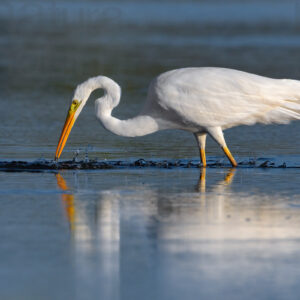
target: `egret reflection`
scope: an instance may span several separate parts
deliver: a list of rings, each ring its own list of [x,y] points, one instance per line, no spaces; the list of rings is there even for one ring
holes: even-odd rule
[[[209,278],[224,275],[215,263],[215,259],[227,253],[237,253],[242,249],[249,251],[258,245],[264,243],[266,251],[274,251],[273,244],[284,240],[300,239],[300,215],[297,209],[291,209],[288,204],[292,198],[279,193],[266,193],[257,186],[262,177],[256,172],[241,169],[217,170],[202,168],[196,192],[191,173],[181,172],[171,173],[167,171],[161,173],[161,178],[157,179],[151,172],[143,172],[143,179],[138,171],[125,179],[124,173],[115,172],[108,177],[103,173],[80,173],[75,183],[76,188],[72,194],[72,184],[67,184],[61,174],[56,174],[57,184],[63,192],[61,196],[67,222],[71,225],[73,239],[71,246],[75,255],[76,283],[78,297],[87,298],[92,295],[81,295],[87,285],[91,291],[99,290],[104,299],[116,299],[126,291],[124,298],[131,299],[131,289],[142,295],[146,286],[135,285],[137,279],[146,283],[157,280],[167,282],[177,274],[174,266],[179,256],[185,258],[180,261],[180,270],[186,279],[190,274],[191,265],[194,273]],[[255,275],[257,270],[253,270],[251,261],[245,260],[242,265]],[[149,289],[149,299],[155,299],[156,294]],[[235,272],[240,272],[239,266],[229,265],[229,269],[235,268]],[[167,292],[164,285],[160,285],[162,295]],[[159,265],[157,261],[165,261]],[[112,184],[107,188],[108,181]],[[176,176],[170,179],[171,174]]]
[[[292,236],[296,237],[300,236],[294,229],[296,223],[300,225],[300,218],[295,210],[291,210],[287,203],[290,199],[281,194],[275,193],[271,195],[257,188],[257,178],[241,184],[241,180],[249,179],[249,171],[232,169],[225,170],[215,172],[209,169],[202,168],[196,190],[190,189],[190,181],[183,177],[175,184],[164,184],[163,179],[155,185],[146,183],[139,184],[139,175],[135,180],[126,182],[126,186],[117,184],[108,190],[103,187],[95,194],[92,202],[87,202],[81,193],[71,194],[69,190],[67,183],[59,173],[56,177],[58,186],[65,192],[61,196],[67,220],[74,234],[76,241],[84,242],[80,247],[92,248],[102,242],[101,250],[105,249],[109,252],[117,250],[122,234],[121,228],[136,225],[131,229],[139,228],[139,233],[143,233],[145,238],[154,232],[157,238],[168,236],[176,236],[180,239],[186,236],[192,236],[196,239],[211,238],[229,238],[238,239]],[[186,222],[193,218],[195,222],[192,227],[186,226]],[[89,175],[85,174],[85,184],[89,185]],[[240,186],[248,186],[243,189],[233,189],[236,184]],[[235,183],[235,176],[239,176],[239,180]],[[244,172],[248,172],[244,178]]]
[[[83,199],[78,195],[71,192],[65,180],[61,174],[56,174],[57,186],[64,192],[61,196],[61,198],[65,212],[66,219],[70,226],[72,232],[74,253],[76,254],[76,262],[78,282],[76,294],[80,299],[91,298],[83,287],[87,284],[85,280],[87,275],[92,277],[94,280],[88,283],[89,287],[93,286],[91,293],[93,294],[95,290],[99,289],[104,299],[118,299],[118,293],[119,255],[119,243],[120,239],[119,220],[118,205],[120,200],[115,193],[103,192],[101,197],[101,201],[97,201],[93,211],[95,218],[92,218],[88,212],[86,206],[82,204]],[[97,257],[96,264],[91,258],[95,252]]]
[[[95,215],[96,216],[95,223],[87,217],[85,207],[79,204],[76,205],[75,197],[68,186],[66,181],[59,172],[56,177],[58,187],[63,191],[61,198],[65,213],[66,219],[69,224],[72,231],[77,239],[91,240],[95,237],[92,235],[96,235],[105,240],[118,240],[119,238],[118,220],[119,216],[116,213],[118,203],[116,194],[105,191],[102,194],[101,201],[97,202],[95,209],[96,210]],[[114,226],[110,226],[110,225],[113,221]]]
[[[230,185],[232,182],[233,181],[236,170],[235,168],[230,168],[227,173],[224,179],[218,182],[218,183],[215,188],[220,189],[220,187]],[[196,190],[202,193],[204,193],[206,190],[206,168],[201,168],[200,171],[200,175]]]

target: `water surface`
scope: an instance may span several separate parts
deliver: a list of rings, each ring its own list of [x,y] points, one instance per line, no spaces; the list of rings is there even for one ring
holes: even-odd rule
[[[199,170],[149,170],[124,170],[65,172],[58,174],[0,173],[1,207],[0,219],[1,223],[0,235],[2,242],[0,248],[1,263],[0,274],[0,285],[2,298],[24,299],[97,299],[181,299],[185,296],[189,299],[209,298],[218,299],[296,299],[299,292],[298,280],[299,276],[300,211],[298,178],[299,169],[258,170],[254,169],[223,170],[211,169],[199,176]]]
[[[80,160],[121,161],[129,167],[100,170],[45,171],[37,173],[27,172],[0,172],[0,299],[225,299],[299,299],[300,224],[298,168],[252,168],[242,165],[236,171],[230,170],[218,146],[208,139],[207,152],[209,161],[221,163],[221,167],[208,168],[205,175],[198,167],[198,150],[192,135],[181,131],[167,131],[136,139],[117,137],[105,131],[95,119],[93,101],[102,94],[95,91],[77,121],[62,156],[62,161],[76,159]],[[150,80],[162,72],[180,67],[199,66],[229,67],[277,78],[300,79],[299,5],[297,1],[164,1],[54,1],[17,0],[0,2],[0,161],[49,162],[53,159],[56,145],[74,89],[77,84],[94,75],[107,75],[122,86],[122,100],[114,115],[124,119],[135,115],[142,106]],[[225,132],[227,142],[237,161],[274,162],[276,166],[299,167],[300,122],[287,125],[236,127]],[[148,161],[192,161],[196,167],[153,168],[130,167],[130,163],[142,158]]]

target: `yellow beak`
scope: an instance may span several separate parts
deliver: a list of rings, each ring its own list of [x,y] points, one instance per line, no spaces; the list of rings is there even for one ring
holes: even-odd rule
[[[55,160],[58,160],[63,150],[68,138],[72,128],[76,120],[75,115],[75,113],[80,103],[76,100],[75,99],[72,103],[67,115],[65,123],[60,136],[56,151],[55,156]]]

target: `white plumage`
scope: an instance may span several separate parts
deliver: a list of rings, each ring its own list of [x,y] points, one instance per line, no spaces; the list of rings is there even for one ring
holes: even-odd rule
[[[231,69],[215,68],[186,68],[167,72],[161,75],[152,82],[150,89],[145,111],[150,111],[155,114],[157,108],[157,104],[167,112],[172,111],[171,116],[173,120],[190,124],[194,124],[196,128],[200,125],[205,127],[218,126],[224,129],[243,124],[248,125],[258,122],[267,124],[272,123],[286,123],[286,121],[295,118],[300,118],[300,83],[294,80],[278,79],[273,79]],[[153,103],[155,105],[154,110],[150,110]]]
[[[225,143],[222,130],[239,125],[251,125],[257,123],[287,123],[291,120],[300,118],[300,81],[285,79],[274,79],[235,70],[222,68],[205,67],[203,68],[186,68],[174,70],[161,74],[151,82],[145,104],[139,115],[131,119],[125,120],[119,120],[111,115],[112,110],[119,104],[121,93],[119,85],[107,77],[101,76],[91,78],[78,86],[75,92],[70,110],[56,152],[56,159],[59,157],[74,123],[93,90],[100,88],[104,89],[105,95],[95,101],[96,115],[103,126],[108,130],[116,134],[129,137],[140,136],[166,129],[180,129],[192,132],[196,137],[200,150],[202,164],[206,167],[205,152],[205,142],[207,133],[220,145],[231,162],[233,166],[237,165]]]

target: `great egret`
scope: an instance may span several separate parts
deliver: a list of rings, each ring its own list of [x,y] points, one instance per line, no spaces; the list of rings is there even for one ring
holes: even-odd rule
[[[77,86],[56,150],[55,159],[59,158],[62,152],[73,125],[93,91],[100,88],[104,90],[104,96],[95,101],[96,116],[105,129],[113,133],[122,136],[131,137],[142,136],[166,129],[179,129],[191,132],[195,135],[199,147],[202,166],[206,167],[205,147],[207,133],[219,144],[233,166],[238,166],[226,144],[222,130],[239,125],[251,125],[258,122],[267,124],[274,123],[287,123],[293,119],[300,119],[300,81],[285,79],[273,79],[232,69],[209,67],[201,68],[186,68],[169,71],[158,76],[150,84],[146,101],[142,110],[136,117],[126,120],[119,120],[111,115],[113,109],[119,104],[121,93],[121,87],[109,77],[99,76],[91,78]]]

